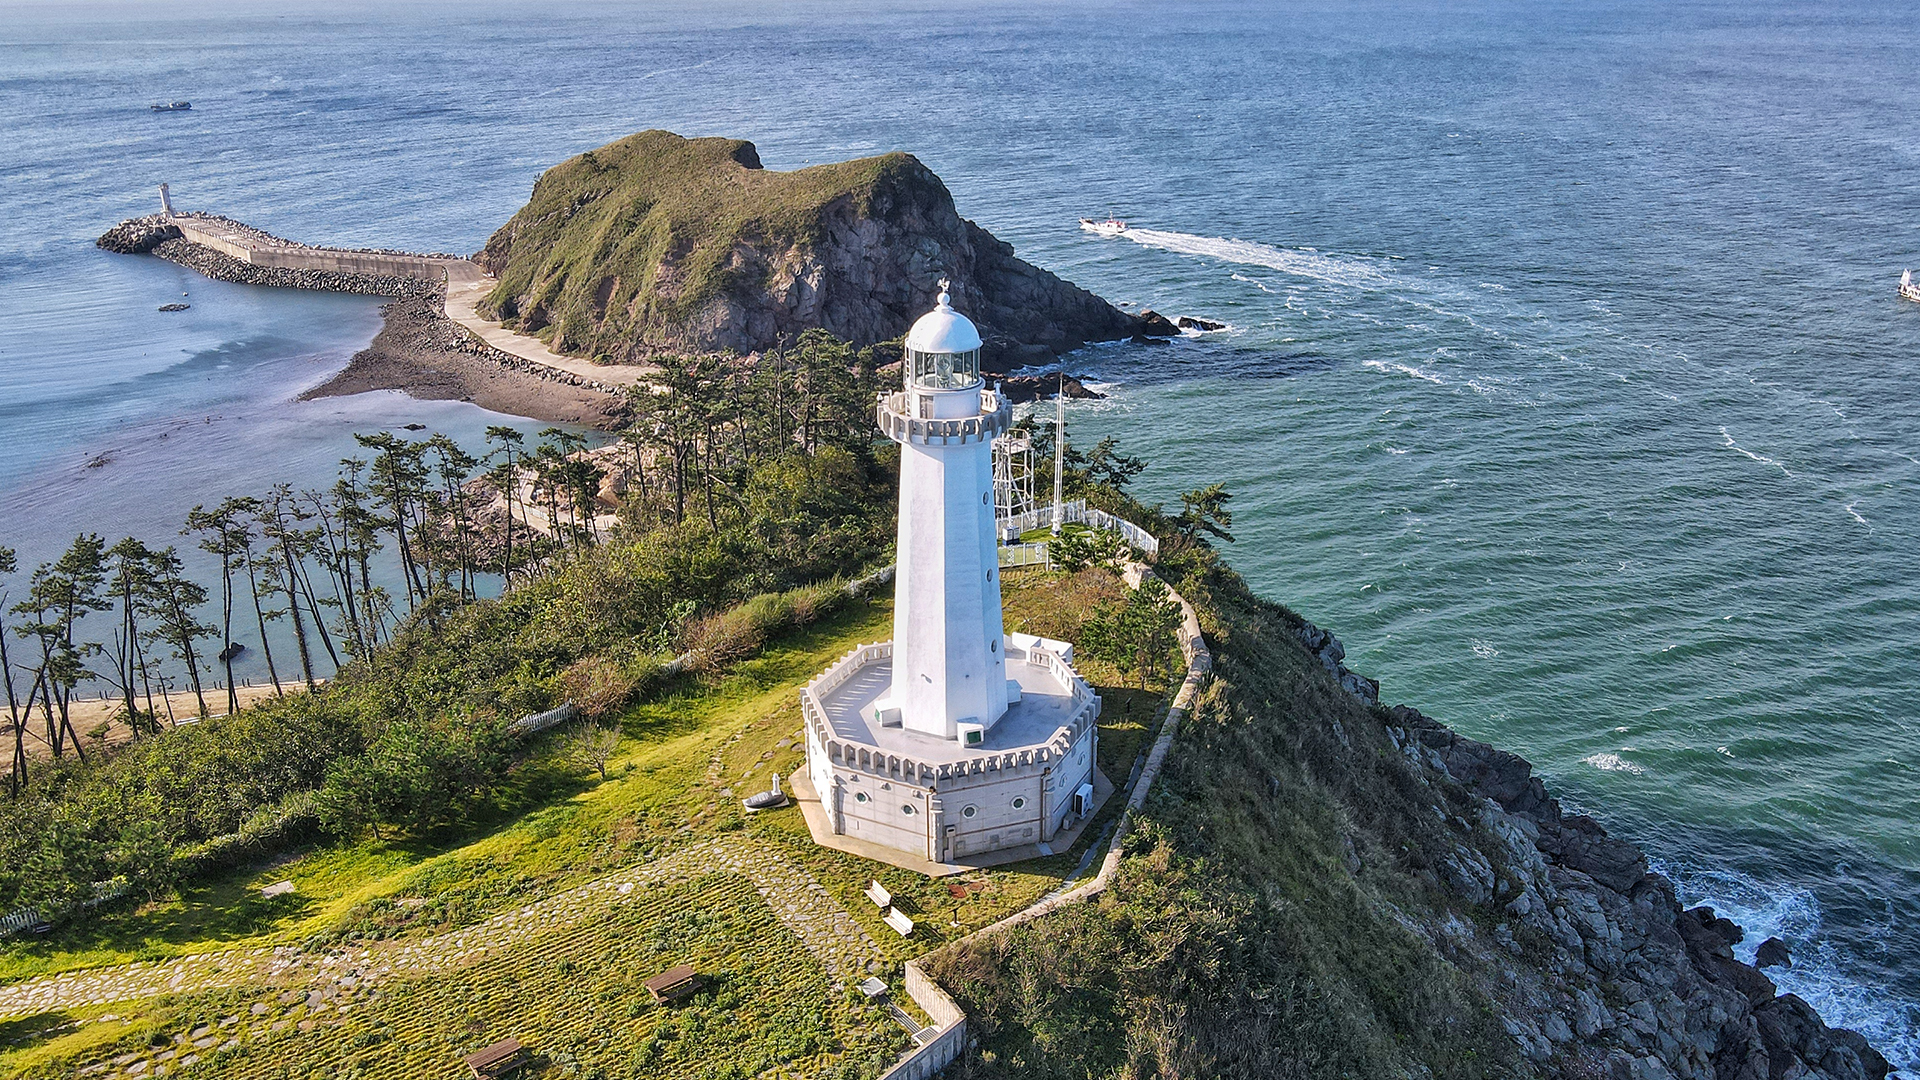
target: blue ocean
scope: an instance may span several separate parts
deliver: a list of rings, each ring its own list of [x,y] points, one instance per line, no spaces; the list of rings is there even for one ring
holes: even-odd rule
[[[1070,439],[1114,435],[1153,463],[1138,483],[1151,500],[1219,479],[1235,493],[1232,562],[1260,592],[1335,630],[1384,694],[1532,759],[1564,799],[1642,843],[1683,892],[1747,925],[1746,951],[1777,933],[1796,955],[1776,981],[1920,1070],[1920,305],[1896,299],[1894,281],[1920,258],[1920,15],[1911,3],[1352,3],[1128,5],[913,3],[349,3],[53,3],[0,6],[0,468],[0,541],[45,559],[81,529],[165,540],[189,506],[275,482],[322,486],[358,432],[416,422],[476,442],[494,416],[469,405],[379,394],[298,404],[377,331],[376,301],[218,285],[164,262],[99,253],[90,241],[118,219],[155,210],[160,182],[177,200],[310,242],[472,251],[521,204],[542,168],[645,127],[753,139],[770,169],[907,149],[945,178],[960,209],[1032,260],[1114,300],[1228,324],[1165,346],[1105,345],[1067,359],[1109,397],[1072,408]],[[1102,240],[1075,223],[1111,212],[1132,228]],[[177,99],[192,111],[154,114],[147,103]]]

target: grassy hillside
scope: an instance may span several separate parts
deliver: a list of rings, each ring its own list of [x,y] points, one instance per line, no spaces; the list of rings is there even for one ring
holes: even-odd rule
[[[1427,787],[1413,775],[1372,711],[1342,691],[1296,642],[1290,613],[1250,596],[1232,575],[1219,574],[1210,589],[1193,580],[1182,587],[1201,606],[1218,672],[1177,741],[1113,885],[1095,902],[1066,909],[987,941],[936,954],[932,971],[969,1011],[983,1050],[957,1066],[954,1075],[984,1077],[1193,1077],[1502,1076],[1521,1071],[1486,988],[1494,974],[1435,945],[1449,919],[1472,918],[1439,885],[1423,853],[1450,849],[1448,816],[1469,806],[1464,792]]]
[[[8,942],[0,951],[0,1075],[67,1077],[105,1062],[110,1076],[166,1064],[179,1076],[264,1077],[319,1075],[458,1077],[458,1056],[511,1034],[541,1052],[535,1076],[872,1076],[883,1070],[906,1040],[904,1028],[846,988],[870,970],[894,977],[901,961],[1027,905],[1077,867],[1097,828],[1073,852],[939,883],[813,846],[797,809],[746,815],[738,798],[801,766],[799,686],[854,644],[888,636],[890,604],[861,604],[766,646],[719,678],[691,678],[665,685],[620,712],[621,739],[604,781],[569,758],[566,732],[547,737],[515,764],[511,788],[464,827],[427,836],[370,836],[311,845],[275,860],[184,884],[174,897],[104,909],[41,940]],[[1111,579],[1093,570],[1076,576],[1023,572],[1009,579],[1009,625],[1071,631],[1079,608],[1118,593]],[[1119,673],[1093,666],[1109,704],[1102,728],[1102,768],[1123,777],[1163,706],[1164,688],[1115,687]],[[638,983],[681,961],[713,976],[709,989],[678,1010],[651,1006]],[[912,941],[898,938],[859,893],[877,875],[922,925]],[[24,1010],[9,996],[60,984],[66,996],[40,1011]],[[285,880],[294,891],[266,899],[261,887]],[[842,919],[823,937],[805,919]]]
[[[563,351],[614,358],[627,355],[638,343],[677,344],[677,327],[698,317],[711,300],[732,290],[761,286],[738,255],[746,247],[775,253],[819,243],[828,207],[843,203],[864,218],[878,198],[907,189],[945,198],[944,186],[914,158],[901,152],[779,173],[762,169],[752,143],[724,138],[689,139],[653,129],[563,161],[541,176],[527,205],[494,235],[478,258],[500,281],[486,301],[496,315],[527,332],[539,333]]]

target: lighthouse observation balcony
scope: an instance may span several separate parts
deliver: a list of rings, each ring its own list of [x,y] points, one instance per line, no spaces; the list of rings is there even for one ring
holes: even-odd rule
[[[945,445],[992,440],[1005,433],[1011,425],[1012,411],[1005,398],[992,391],[981,391],[981,409],[977,415],[950,419],[919,418],[913,415],[906,392],[896,392],[882,396],[876,407],[876,418],[879,427],[888,438],[901,443],[913,442],[924,445]]]
[[[974,746],[913,731],[881,721],[876,705],[891,686],[892,643],[882,642],[856,647],[805,687],[801,695],[808,739],[833,767],[943,790],[1014,774],[1038,773],[1065,759],[1100,714],[1101,699],[1071,667],[1055,653],[1036,648],[1020,652],[1009,643],[1007,672],[1021,684],[1021,699]]]

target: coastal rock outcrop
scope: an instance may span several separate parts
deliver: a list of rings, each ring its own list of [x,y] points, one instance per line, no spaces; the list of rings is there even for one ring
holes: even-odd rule
[[[1338,638],[1329,632],[1303,620],[1295,632],[1301,643],[1339,683],[1342,688],[1366,704],[1375,706],[1378,702],[1379,688],[1378,681],[1351,671],[1343,665],[1345,650]]]
[[[1052,398],[1056,392],[1063,392],[1068,399],[1103,399],[1104,395],[1087,387],[1078,379],[1070,376],[1065,379],[1063,391],[1058,378],[1045,376],[1006,376],[997,380],[995,390],[1011,404],[1017,405],[1039,400]]]
[[[669,352],[754,352],[778,346],[817,326],[860,347],[900,337],[948,277],[954,304],[974,319],[987,343],[986,361],[1000,369],[1036,362],[1090,341],[1127,339],[1142,322],[1094,295],[1015,257],[1012,247],[957,214],[950,193],[935,174],[910,154],[896,153],[785,172],[762,169],[753,143],[721,138],[686,139],[665,131],[647,131],[571,158],[543,174],[526,205],[473,258],[500,280],[485,304],[492,314],[526,332],[547,334],[559,350],[627,362]]]
[[[1139,315],[1140,324],[1135,331],[1142,336],[1168,338],[1179,336],[1181,330],[1177,324],[1154,310],[1143,310]]]
[[[1450,891],[1488,913],[1494,946],[1541,959],[1510,965],[1511,983],[1500,992],[1508,1008],[1505,1023],[1526,1057],[1552,1073],[1559,1062],[1580,1061],[1589,1075],[1638,1080],[1885,1080],[1890,1066],[1858,1033],[1827,1027],[1810,1006],[1793,994],[1779,995],[1771,979],[1733,955],[1743,930],[1708,907],[1683,909],[1669,880],[1651,871],[1637,845],[1615,838],[1588,816],[1566,813],[1523,758],[1460,735],[1408,705],[1387,709],[1388,736],[1413,762],[1457,782],[1483,801],[1478,819],[1457,822],[1463,831],[1491,838],[1491,844],[1466,842],[1435,860]]]

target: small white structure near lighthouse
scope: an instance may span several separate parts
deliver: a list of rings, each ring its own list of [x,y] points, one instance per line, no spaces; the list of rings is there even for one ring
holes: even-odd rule
[[[909,856],[907,863],[964,864],[999,851],[1003,857],[1045,853],[1060,829],[1077,827],[1095,810],[1097,733],[1100,699],[1072,668],[1070,644],[1003,632],[991,443],[1011,426],[1011,409],[980,377],[981,336],[972,322],[951,307],[944,280],[935,308],[915,322],[906,339],[903,387],[878,402],[880,430],[902,447],[893,640],[860,646],[819,675],[801,694],[806,724],[807,779],[819,804],[808,820],[820,842],[883,857],[873,846]]]

